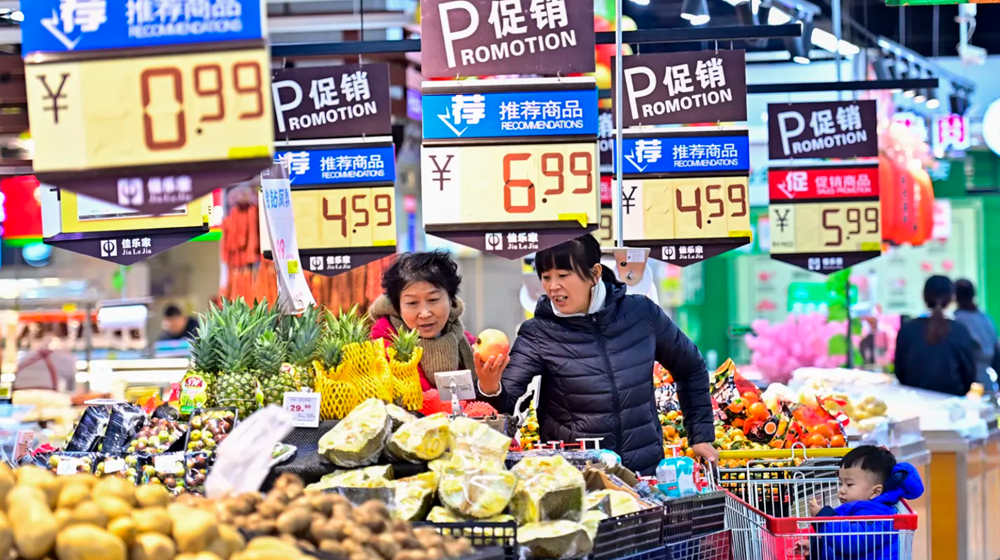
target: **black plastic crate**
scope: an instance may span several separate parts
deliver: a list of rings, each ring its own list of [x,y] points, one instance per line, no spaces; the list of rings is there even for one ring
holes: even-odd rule
[[[592,555],[593,560],[606,560],[619,559],[662,547],[662,525],[664,516],[662,507],[657,507],[652,509],[625,515],[613,517],[601,521],[599,525]]]
[[[733,560],[732,535],[730,530],[722,530],[713,533],[700,535],[692,538],[666,545],[666,560]]]
[[[413,527],[434,527],[442,534],[457,537],[467,537],[476,549],[493,549],[498,560],[517,560],[518,556],[517,531],[517,524],[513,522],[498,523],[492,522],[466,521],[468,522],[446,523],[418,522],[413,523]],[[476,560],[493,560],[492,557],[481,559],[476,555]]]
[[[684,498],[676,499],[667,501],[663,508],[664,515],[662,530],[662,542],[667,545],[691,539],[698,536],[722,531],[725,527],[726,495],[724,491],[714,491]]]

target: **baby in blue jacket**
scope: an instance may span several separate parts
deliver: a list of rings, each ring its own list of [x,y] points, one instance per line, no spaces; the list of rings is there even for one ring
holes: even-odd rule
[[[841,505],[835,508],[821,504],[814,499],[809,504],[810,516],[818,518],[827,517],[892,516],[898,514],[897,505],[901,499],[917,499],[923,494],[924,488],[919,475],[911,464],[897,462],[891,452],[884,448],[873,446],[862,446],[849,451],[840,464],[838,498]],[[817,535],[797,547],[811,560],[898,560],[900,556],[900,538],[891,521],[856,521],[845,520],[814,523],[813,528]]]

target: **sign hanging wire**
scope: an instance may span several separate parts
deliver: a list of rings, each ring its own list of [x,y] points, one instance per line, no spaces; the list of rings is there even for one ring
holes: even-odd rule
[[[614,97],[613,101],[616,124],[616,137],[614,154],[616,171],[614,184],[612,188],[612,210],[617,220],[615,225],[616,235],[616,247],[624,247],[623,236],[623,213],[622,209],[623,177],[623,106],[622,95],[624,80],[622,34],[623,4],[624,0],[616,0],[616,25],[615,29],[616,59]]]

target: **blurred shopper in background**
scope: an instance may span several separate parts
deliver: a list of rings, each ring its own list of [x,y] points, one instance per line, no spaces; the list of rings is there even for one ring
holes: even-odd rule
[[[945,312],[954,299],[955,288],[951,280],[943,276],[932,276],[925,282],[924,299],[931,316],[911,320],[901,325],[896,342],[895,373],[901,384],[922,389],[960,396],[966,395],[976,380],[976,370],[974,354],[975,344],[967,328],[963,325],[946,317]]]
[[[964,279],[959,279],[955,284],[957,307],[954,315],[956,321],[964,325],[969,332],[975,344],[975,351],[976,381],[984,386],[986,392],[992,394],[997,392],[996,382],[990,374],[990,369],[995,369],[994,362],[998,356],[998,338],[995,325],[991,318],[980,310],[975,302],[976,294],[975,288],[971,281]]]
[[[163,331],[159,340],[180,340],[194,337],[198,326],[196,319],[184,314],[179,306],[172,304],[165,307],[162,327]]]

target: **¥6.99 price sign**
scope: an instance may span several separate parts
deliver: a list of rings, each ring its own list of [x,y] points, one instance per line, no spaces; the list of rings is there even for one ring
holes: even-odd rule
[[[455,231],[497,234],[516,226],[520,229],[533,228],[537,238],[543,238],[553,229],[576,230],[581,234],[599,222],[599,161],[596,142],[550,144],[524,144],[497,146],[479,145],[448,147],[424,147],[422,151],[422,177],[424,220],[428,232],[437,235]],[[540,249],[536,238],[535,243],[517,244],[510,251],[525,251],[519,255],[509,254],[513,259]],[[483,238],[483,247],[501,254],[508,251],[508,245],[501,240],[500,247]]]
[[[656,179],[626,180],[622,188],[623,233],[626,247],[649,247],[652,257],[680,266],[694,263],[749,243],[752,239],[750,215],[748,176],[736,177],[677,177]]]
[[[775,168],[769,171],[771,247],[772,258],[815,272],[831,273],[881,255],[882,240],[879,189],[879,175],[877,163],[834,167]]]

